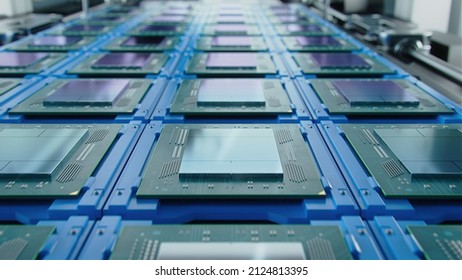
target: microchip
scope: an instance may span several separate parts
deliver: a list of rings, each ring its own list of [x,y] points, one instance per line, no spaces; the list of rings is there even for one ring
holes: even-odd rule
[[[34,260],[38,258],[45,245],[55,230],[55,228],[50,226],[40,226],[18,225],[0,225],[0,260]]]
[[[200,37],[195,48],[199,50],[210,51],[263,51],[269,49],[262,37],[256,36],[247,36],[229,35],[226,36]]]
[[[188,17],[180,15],[176,16],[160,15],[153,18],[152,21],[153,24],[159,23],[163,24],[168,23],[174,23],[176,24],[185,22],[187,18]]]
[[[0,68],[25,68],[35,63],[48,57],[48,53],[25,53],[5,52],[1,52],[0,55]]]
[[[212,42],[212,46],[217,47],[230,47],[228,46],[235,47],[240,47],[245,46],[243,47],[248,47],[252,44],[251,43],[250,37],[244,36],[216,36],[218,37],[213,37]]]
[[[258,27],[259,26],[253,25],[239,24],[233,23],[229,23],[231,24],[225,24],[205,25],[202,31],[202,35],[216,36],[217,35],[260,35],[261,33]]]
[[[57,79],[35,93],[10,111],[11,114],[36,115],[111,115],[133,113],[152,84],[149,80],[141,79]]]
[[[37,74],[46,69],[52,66],[58,62],[66,57],[64,54],[55,54],[40,52],[0,52],[0,74],[7,75],[18,75],[33,74]]]
[[[175,96],[170,112],[172,114],[199,115],[216,115],[253,114],[251,115],[286,114],[291,113],[290,101],[286,92],[279,81],[267,79],[223,79],[215,78],[211,79],[187,80],[183,81]]]
[[[151,54],[145,53],[115,53],[113,54],[109,54],[105,55],[92,64],[92,68],[136,68],[140,69],[144,67],[151,57]]]
[[[457,129],[409,129],[403,128],[397,131],[390,129],[375,129],[375,132],[385,144],[401,162],[410,174],[415,175],[462,175],[462,144],[462,132]]]
[[[100,24],[96,22],[87,22],[81,21],[83,22],[76,23],[70,26],[67,26],[57,30],[56,32],[51,32],[50,35],[55,34],[55,35],[78,36],[95,36],[107,33],[108,32],[113,29],[117,25],[111,24]]]
[[[144,31],[177,31],[177,27],[173,25],[145,25],[147,26],[143,26],[141,30]]]
[[[220,16],[244,16],[245,12],[241,9],[231,10],[223,9],[225,10],[219,10],[219,11],[215,13]]]
[[[102,48],[105,50],[124,52],[130,51],[149,52],[158,51],[173,50],[180,41],[179,37],[165,36],[123,36],[115,38]]]
[[[67,32],[96,32],[104,30],[105,26],[103,25],[94,25],[84,24],[80,25],[76,24],[78,25],[73,25],[69,27],[64,31]]]
[[[332,83],[348,102],[352,105],[361,105],[365,104],[374,105],[398,105],[419,106],[419,100],[411,94],[400,87],[392,81],[376,81],[371,84],[370,82],[360,81],[333,81]]]
[[[275,19],[277,22],[284,23],[296,23],[305,22],[309,22],[313,21],[313,20],[306,16],[302,15],[277,15]]]
[[[189,9],[176,9],[170,8],[172,9],[164,10],[162,14],[162,15],[169,16],[186,16],[192,13],[191,12]]]
[[[453,111],[421,89],[406,80],[387,80],[367,79],[347,80],[333,79],[311,80],[312,86],[331,114],[362,115],[380,115],[387,114],[414,115],[451,114]]]
[[[414,240],[422,251],[422,252],[426,260],[462,260],[462,225],[427,225],[425,226],[408,226],[408,230]]]
[[[162,43],[166,38],[165,36],[131,36],[133,37],[129,37],[120,45],[125,46],[131,46],[129,47],[136,46],[147,46],[158,45]]]
[[[462,148],[460,144],[462,140],[461,125],[421,125],[417,126],[397,124],[395,125],[341,125],[346,137],[349,142],[367,169],[374,177],[385,196],[390,197],[425,198],[429,199],[446,198],[462,199]]]
[[[169,57],[168,54],[158,53],[159,54],[140,52],[119,52],[121,53],[97,54],[93,54],[72,69],[68,71],[68,73],[75,74],[82,76],[92,76],[96,75],[107,76],[142,77],[149,74],[155,74],[159,73],[166,63]]]
[[[301,135],[297,125],[252,125],[251,127],[227,125],[165,125],[158,142],[150,158],[136,197],[177,198],[201,199],[206,198],[300,198],[313,196],[317,197],[325,195],[324,189],[320,181],[320,176],[312,155]]]
[[[316,25],[309,25],[293,24],[290,24],[286,25],[286,30],[290,32],[320,32],[321,30],[320,26]]]
[[[248,20],[243,16],[238,16],[218,15],[213,21],[219,24],[243,24],[247,22]]]
[[[231,32],[236,33],[241,32],[246,33],[248,30],[248,26],[244,24],[230,24],[232,25],[224,24],[217,24],[214,29],[215,29],[216,32]]]
[[[255,54],[251,53],[240,53],[236,54],[232,53],[209,53],[205,65],[207,69],[233,69],[237,68],[250,69],[256,69],[257,65],[257,58]]]
[[[131,259],[146,260],[150,259],[167,260],[303,260],[307,259],[318,260],[352,259],[352,255],[348,249],[343,235],[338,226],[286,225],[156,225],[154,226],[124,226],[111,255],[111,260]]]
[[[326,36],[322,35],[312,36],[283,36],[282,38],[288,49],[292,51],[298,51],[321,52],[345,52],[350,51],[359,50],[359,48],[346,40],[340,37],[334,36]]]
[[[113,106],[120,98],[129,86],[129,80],[76,80],[74,81],[70,81],[48,96],[44,99],[43,104],[46,106],[68,106],[77,105],[82,106],[98,104],[99,105]]]
[[[322,69],[336,69],[340,68],[353,69],[357,68],[364,69],[369,69],[371,66],[361,57],[357,55],[348,53],[316,53],[311,55],[311,57],[317,65],[319,67]]]
[[[242,79],[209,79],[207,80],[202,80],[197,97],[197,105],[211,106],[228,105],[234,104],[238,106],[246,105],[247,106],[265,106],[265,98],[263,90],[263,85],[260,80]],[[233,88],[225,87],[233,85]]]
[[[44,198],[73,197],[77,196],[116,138],[122,125],[37,125],[0,125],[0,187],[0,197],[5,199],[18,198]]]
[[[31,39],[30,45],[35,46],[58,46],[73,45],[77,43],[83,39],[83,37],[81,36],[62,36],[56,35],[58,36],[47,36],[37,37],[32,40]]]
[[[145,23],[136,27],[131,31],[129,33],[130,35],[141,36],[171,36],[183,34],[185,30],[185,26],[183,25],[163,24],[159,24]]]
[[[328,35],[333,33],[331,30],[324,26],[315,24],[304,24],[292,23],[294,24],[278,25],[277,24],[276,29],[280,35]]]
[[[294,54],[294,59],[304,74],[312,74],[322,76],[378,76],[395,73],[396,72],[376,59],[365,54],[339,53],[326,52],[324,53],[298,53]]]
[[[111,24],[102,24],[87,22],[80,22],[82,23],[77,23],[67,27],[63,28],[59,35],[76,36],[95,36],[107,33],[108,32],[116,26],[117,25]]]
[[[194,54],[191,60],[186,71],[188,74],[205,75],[239,75],[241,76],[274,74],[277,72],[270,55],[266,53],[257,53],[241,52],[237,53],[225,52],[213,52],[205,54]]]
[[[93,42],[94,38],[90,37],[78,36],[50,35],[47,35],[45,36],[39,36],[26,39],[18,44],[16,44],[9,48],[10,50],[21,51],[61,51],[78,50],[84,46],[89,44]]]
[[[266,178],[273,177],[277,180],[283,180],[283,171],[280,158],[273,131],[269,130],[225,129],[205,129],[192,129],[188,134],[188,140],[184,146],[184,151],[179,170],[180,180],[186,178],[207,176],[214,177],[227,177],[228,175],[246,178],[264,177]],[[212,147],[223,147],[218,156],[215,149],[209,149]]]
[[[297,43],[301,46],[339,46],[340,42],[335,39],[334,37],[330,36],[298,36],[296,37]]]
[[[67,160],[73,153],[75,148],[81,146],[87,136],[88,130],[84,129],[71,129],[60,131],[55,131],[51,134],[45,135],[40,135],[48,131],[18,131],[11,128],[0,131],[1,154],[0,159],[0,176],[4,177],[8,176],[15,177],[19,175],[42,178],[46,178],[56,171],[63,161]]]

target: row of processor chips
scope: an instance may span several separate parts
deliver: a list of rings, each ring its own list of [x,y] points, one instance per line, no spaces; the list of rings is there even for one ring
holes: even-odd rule
[[[128,52],[134,51],[145,52],[152,52],[174,50],[180,42],[181,38],[178,36],[169,36],[161,35],[151,36],[134,35],[117,37],[101,48],[102,50]],[[262,36],[232,35],[218,35],[214,36],[203,36],[198,39],[195,46],[196,50],[211,51],[268,51],[268,46]],[[78,50],[87,45],[91,44],[95,39],[94,37],[82,36],[46,35],[47,36],[34,37],[27,40],[20,44],[12,46],[10,49],[16,51],[67,51]],[[340,37],[328,36],[286,36],[282,38],[290,50],[299,51],[345,51],[358,50],[355,46]]]
[[[185,70],[185,74],[214,76],[219,75],[262,76],[278,74],[278,70],[270,53],[239,52],[210,52],[208,53],[199,53],[192,55]],[[337,53],[298,53],[293,56],[296,62],[304,74],[312,74],[320,76],[344,76],[351,77],[358,76],[362,77],[373,76],[378,76],[395,73],[394,71],[376,59],[365,54]],[[158,74],[168,61],[169,55],[161,53],[133,52],[126,52],[122,53],[103,53],[89,54],[86,59],[81,62],[67,72],[71,74],[90,75],[133,75],[144,76],[148,74]],[[63,59],[65,55],[61,54],[38,52],[0,52],[0,73],[12,75],[38,73]]]
[[[241,126],[237,125],[165,125],[159,140],[150,156],[138,193],[138,197],[175,198],[181,197],[196,198],[252,197],[295,198],[325,195],[318,168],[296,125]],[[406,125],[350,125],[342,125],[345,136],[369,172],[374,176],[385,197],[461,199],[462,152],[458,148],[462,137],[460,125],[433,126],[429,127]],[[1,151],[0,172],[4,188],[0,189],[2,197],[76,196],[114,140],[119,128],[91,126],[73,129],[62,126],[44,125],[39,128],[17,125],[2,125],[0,133]],[[210,147],[227,147],[220,153]],[[99,137],[97,142],[93,139]]]
[[[58,115],[67,116],[80,114],[87,115],[112,115],[133,113],[151,87],[151,82],[146,79],[73,79],[58,78],[52,81],[9,111],[13,114],[34,115]],[[335,114],[374,116],[395,114],[405,116],[451,114],[455,112],[420,88],[406,80],[392,79],[388,80],[372,79],[317,79],[309,82],[330,113]],[[176,92],[169,110],[170,114],[195,115],[233,115],[237,114],[266,115],[292,114],[291,104],[286,91],[280,82],[275,79],[241,78],[214,78],[209,79],[183,80]],[[17,85],[13,80],[5,80],[1,85],[3,94]],[[239,90],[239,94],[235,93],[236,86]],[[106,93],[110,88],[111,94]]]

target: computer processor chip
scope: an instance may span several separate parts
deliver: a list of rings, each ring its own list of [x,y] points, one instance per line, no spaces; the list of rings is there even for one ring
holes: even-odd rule
[[[323,52],[330,52],[349,51],[358,50],[359,48],[339,37],[333,36],[283,36],[282,38],[284,42],[287,46],[289,50],[298,51]]]
[[[422,251],[426,260],[462,260],[462,225],[427,225],[425,226],[408,226],[407,230],[409,231],[412,237]]]
[[[160,53],[130,52],[125,52],[121,53],[97,54],[92,55],[67,72],[71,74],[77,74],[81,76],[93,76],[97,75],[102,76],[135,76],[142,77],[149,74],[156,74],[160,72],[169,58],[167,54]]]
[[[113,29],[113,26],[109,25],[97,24],[83,23],[79,23],[81,24],[75,24],[65,28],[62,32],[63,35],[67,35],[86,36],[95,36],[107,33],[108,32],[112,29]]]
[[[72,81],[69,81],[57,90],[53,92],[44,99],[43,103],[44,105],[55,106],[77,105],[84,106],[96,104],[106,106],[113,106],[120,98],[129,86],[129,80],[76,80]]]
[[[159,15],[149,20],[151,21],[148,21],[152,24],[181,24],[186,22],[187,21],[187,17],[182,15]]]
[[[261,51],[269,49],[262,37],[252,36],[242,36],[230,35],[228,36],[218,36],[200,37],[197,42],[196,49],[200,50],[209,51]]]
[[[121,125],[4,125],[0,125],[0,187],[0,198],[40,198],[73,197],[78,196],[82,188],[112,144],[121,128]]]
[[[185,31],[185,25],[176,25],[160,24],[154,25],[146,22],[136,27],[128,33],[131,35],[138,36],[171,36],[180,35],[184,33]]]
[[[320,180],[320,176],[312,155],[301,135],[297,125],[166,125],[163,129],[159,140],[150,158],[137,193],[137,197],[176,198],[188,198],[192,199],[207,198],[300,198],[314,196],[324,196],[325,192]]]
[[[298,35],[304,35],[308,36],[319,35],[329,35],[334,33],[333,31],[326,27],[321,25],[313,24],[308,24],[290,23],[292,24],[287,24],[275,25],[275,27],[279,35],[287,35],[291,36]]]
[[[252,18],[242,15],[215,15],[217,16],[213,16],[208,19],[208,22],[212,24],[251,24],[255,22]]]
[[[29,97],[10,111],[11,114],[35,115],[49,116],[54,115],[70,116],[75,115],[111,115],[133,113],[138,105],[141,101],[151,85],[151,81],[144,79],[67,79],[61,78],[55,80]]]
[[[294,56],[295,61],[298,65],[304,74],[312,74],[320,76],[378,76],[395,73],[396,72],[374,58],[363,54],[341,53],[296,53]]]
[[[0,52],[0,74],[7,75],[16,75],[36,74],[53,65],[59,61],[65,58],[65,54],[56,54],[40,52]]]
[[[21,51],[65,51],[78,50],[94,41],[94,37],[75,36],[53,35],[47,35],[45,36],[33,37],[24,41],[24,42],[13,46],[9,48],[10,50]]]
[[[219,47],[248,47],[252,44],[251,43],[250,37],[242,36],[217,36],[212,38],[212,43],[211,41],[212,46]]]
[[[367,79],[319,79],[310,81],[313,88],[321,100],[327,107],[329,113],[334,114],[361,115],[384,115],[388,114],[413,115],[423,115],[452,114],[452,110],[424,91],[408,81],[399,79],[391,80]]]
[[[160,51],[173,50],[180,41],[179,37],[155,36],[124,36],[115,38],[101,49],[112,51],[129,52],[145,52]]]
[[[49,226],[40,226],[18,225],[0,225],[0,260],[34,260],[38,258],[40,253],[44,248],[45,244],[56,228]]]
[[[212,79],[184,80],[181,85],[176,94],[170,110],[170,114],[201,115],[219,115],[248,114],[259,115],[292,113],[290,103],[286,92],[278,80],[264,79],[223,79],[215,78]]]
[[[41,60],[45,59],[49,55],[46,53],[21,53],[7,52],[4,52],[0,53],[0,68],[25,68]]]
[[[202,31],[202,35],[214,36],[221,35],[242,35],[247,36],[260,35],[261,33],[257,25],[235,24],[215,24],[213,25],[205,25]]]
[[[250,53],[242,52],[238,53],[224,52],[210,52],[212,53],[200,54],[195,54],[191,59],[186,70],[186,74],[203,75],[227,75],[250,76],[261,76],[269,74],[276,74],[277,72],[270,55],[265,53]]]
[[[285,225],[157,225],[155,226],[124,226],[111,255],[111,259],[131,259],[146,260],[150,259],[165,260],[303,260],[307,259],[318,260],[352,259],[342,233],[338,226]]]
[[[374,177],[383,193],[387,197],[423,198],[428,199],[447,198],[462,199],[462,144],[462,126],[457,124],[439,125],[407,125],[403,124],[387,125],[360,125],[346,124],[341,126],[346,138],[370,174]]]
[[[75,44],[84,38],[81,36],[61,36],[57,35],[55,36],[46,36],[34,38],[30,43],[30,45],[37,46],[58,46],[71,45]]]

